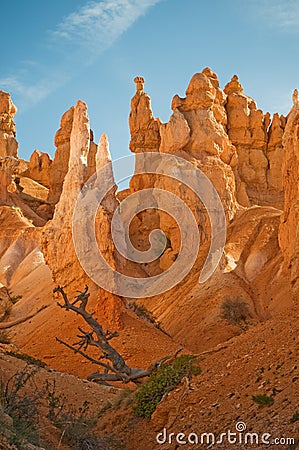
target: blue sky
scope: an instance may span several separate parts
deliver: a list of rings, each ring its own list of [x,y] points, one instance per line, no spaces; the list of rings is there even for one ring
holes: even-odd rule
[[[246,93],[256,100],[259,107],[265,111],[287,113],[291,106],[291,94],[294,88],[299,86],[299,61],[298,54],[299,32],[299,0],[215,0],[211,2],[199,0],[54,0],[50,2],[37,0],[1,1],[1,42],[0,89],[10,92],[19,111],[15,117],[20,157],[28,159],[35,148],[54,155],[54,135],[59,126],[61,115],[79,99],[87,102],[96,142],[104,131],[108,134],[112,156],[116,158],[128,154],[128,117],[131,99],[135,89],[133,78],[137,75],[145,76],[145,89],[151,97],[154,114],[165,122],[169,119],[171,99],[177,93],[182,96],[192,75],[208,65],[218,74],[222,88],[235,72],[239,77]]]

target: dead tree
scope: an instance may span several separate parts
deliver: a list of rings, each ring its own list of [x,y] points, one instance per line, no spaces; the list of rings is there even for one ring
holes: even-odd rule
[[[75,297],[74,301],[70,302],[67,295],[62,287],[59,286],[54,289],[54,293],[59,292],[65,302],[62,304],[58,302],[57,305],[67,311],[72,311],[81,316],[90,327],[90,331],[85,331],[80,327],[78,327],[80,334],[76,335],[80,340],[71,345],[56,337],[56,340],[68,348],[81,355],[91,362],[101,367],[103,371],[90,374],[87,378],[88,380],[108,385],[109,382],[120,381],[124,383],[132,382],[137,383],[140,379],[148,376],[165,362],[175,358],[182,349],[181,348],[174,354],[165,356],[151,364],[147,369],[135,368],[128,366],[121,355],[108,342],[119,334],[116,332],[105,331],[94,317],[94,313],[89,313],[86,309],[89,297],[88,286]],[[89,346],[97,347],[100,352],[100,356],[96,359],[88,355],[87,351]]]

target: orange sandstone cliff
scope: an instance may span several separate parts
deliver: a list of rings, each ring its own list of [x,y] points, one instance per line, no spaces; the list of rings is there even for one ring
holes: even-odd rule
[[[212,231],[207,209],[191,189],[161,174],[150,173],[149,167],[138,167],[125,192],[112,188],[98,209],[95,222],[97,242],[106,260],[113,269],[130,277],[147,279],[160,275],[176,264],[183,240],[188,239],[188,235],[181,236],[179,226],[167,211],[146,207],[134,217],[129,227],[130,241],[141,252],[150,249],[150,232],[158,228],[164,231],[167,242],[164,252],[151,262],[126,261],[115,246],[111,226],[116,209],[133,194],[150,188],[154,199],[160,189],[180,197],[192,212],[201,242],[200,250],[190,271],[182,281],[152,297],[135,300],[154,315],[160,327],[139,318],[130,307],[132,300],[107,291],[91,280],[78,259],[72,237],[73,214],[80,191],[89,178],[111,161],[107,136],[103,133],[98,146],[93,141],[86,104],[81,100],[63,115],[55,139],[56,151],[53,161],[47,154],[34,150],[29,162],[19,159],[14,118],[16,110],[8,93],[0,92],[0,291],[23,296],[12,306],[8,322],[33,313],[31,320],[13,327],[12,341],[22,351],[44,360],[50,367],[84,377],[95,368],[92,364],[60,347],[54,338],[58,335],[68,342],[73,341],[80,320],[57,308],[52,292],[56,285],[62,285],[72,297],[88,283],[91,293],[90,307],[105,328],[118,330],[116,346],[130,364],[143,366],[181,346],[187,351],[205,355],[202,378],[196,377],[191,389],[182,387],[162,400],[148,425],[148,439],[141,448],[145,450],[155,449],[152,434],[164,427],[199,426],[199,418],[219,431],[231,421],[238,421],[240,407],[247,409],[244,419],[262,429],[263,416],[255,412],[249,402],[250,394],[273,390],[281,420],[274,411],[268,423],[282,433],[284,424],[289,432],[293,430],[288,417],[295,405],[299,378],[295,369],[298,352],[293,331],[298,314],[299,274],[299,179],[299,114],[298,91],[294,91],[292,109],[287,116],[265,113],[257,108],[255,101],[245,94],[236,75],[222,90],[217,76],[211,69],[207,68],[191,77],[184,99],[175,94],[172,100],[172,114],[167,124],[152,115],[150,96],[144,92],[144,78],[135,77],[136,91],[132,99],[129,119],[131,151],[136,154],[154,153],[172,155],[183,159],[205,174],[214,186],[223,207],[226,224],[226,242],[216,270],[204,283],[197,282],[209,250]],[[248,316],[243,324],[229,322],[222,314],[223,304],[228,301],[245,304]],[[138,423],[133,430],[130,450],[140,449],[138,435],[145,425]],[[263,376],[267,364],[269,377],[260,388],[253,380]],[[178,163],[172,167],[177,179],[187,175]],[[249,382],[243,381],[243,369]],[[121,419],[118,432],[123,432]]]

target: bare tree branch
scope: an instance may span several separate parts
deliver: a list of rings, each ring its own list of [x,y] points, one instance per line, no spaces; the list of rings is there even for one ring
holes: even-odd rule
[[[130,373],[130,368],[126,364],[124,360],[118,352],[109,344],[107,339],[106,334],[100,324],[95,320],[91,314],[86,311],[86,307],[88,300],[89,296],[85,286],[85,291],[80,294],[77,298],[80,297],[81,305],[83,302],[83,307],[78,307],[71,303],[69,301],[63,289],[59,286],[53,290],[55,292],[59,292],[62,296],[64,300],[64,305],[57,304],[62,308],[73,311],[82,317],[88,324],[96,334],[97,339],[92,341],[92,345],[96,346],[100,349],[106,354],[108,358],[113,364],[113,368],[117,371],[128,374]]]
[[[92,331],[86,331],[79,327],[77,328],[81,334],[78,334],[79,341],[71,345],[56,337],[57,341],[71,350],[81,355],[91,362],[105,368],[103,373],[98,372],[90,374],[86,379],[104,384],[108,384],[107,382],[121,381],[124,383],[132,382],[137,383],[139,379],[149,376],[153,372],[165,362],[175,358],[182,349],[178,349],[174,354],[165,356],[154,362],[146,369],[136,368],[132,368],[127,365],[121,355],[108,342],[119,334],[116,332],[104,331],[102,327],[94,317],[86,309],[89,299],[88,286],[85,286],[85,289],[76,296],[74,301],[70,302],[67,295],[62,287],[59,286],[54,289],[54,293],[60,293],[64,301],[64,304],[58,303],[56,304],[67,311],[72,311],[81,316],[90,327]],[[101,352],[97,360],[86,353],[89,346],[96,346]],[[102,362],[103,358],[109,362]],[[76,306],[78,302],[80,306]]]
[[[99,365],[111,371],[115,372],[115,370],[108,364],[102,363],[102,362],[91,357],[84,352],[83,352],[75,347],[56,337],[56,339],[57,341],[73,351],[75,352],[73,353],[78,353],[83,356],[91,362],[95,364]]]

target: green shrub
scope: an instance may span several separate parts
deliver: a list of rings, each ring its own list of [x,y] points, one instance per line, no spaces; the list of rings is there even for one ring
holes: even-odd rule
[[[274,401],[274,399],[271,394],[269,397],[267,394],[259,394],[261,395],[252,396],[252,400],[259,405],[260,408],[273,405]]]
[[[150,418],[156,407],[164,395],[172,390],[181,382],[184,377],[191,377],[192,375],[196,375],[200,373],[200,368],[194,365],[194,355],[182,355],[170,363],[162,365],[152,374],[150,376],[147,382],[143,384],[140,390],[136,394],[136,405],[133,409],[135,415],[141,417]]]

